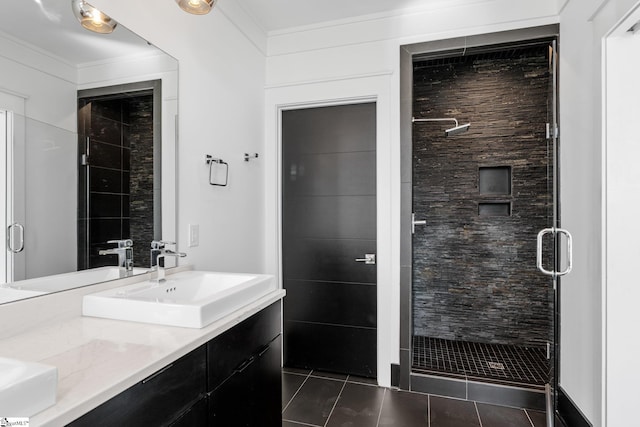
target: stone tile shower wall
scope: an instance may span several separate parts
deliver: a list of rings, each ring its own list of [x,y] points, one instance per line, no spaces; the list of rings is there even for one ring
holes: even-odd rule
[[[413,115],[417,118],[456,117],[461,124],[471,122],[471,129],[466,133],[446,138],[443,131],[453,123],[417,123],[413,125],[413,208],[417,219],[426,219],[426,226],[417,226],[413,239],[413,335],[456,340],[526,346],[542,346],[552,339],[552,292],[549,281],[536,270],[536,234],[551,223],[551,153],[546,140],[549,81],[547,46],[414,63],[414,94]],[[479,176],[480,167],[506,167],[511,179],[510,190],[502,194],[481,194]],[[480,204],[488,208],[489,214],[479,215]],[[491,214],[495,207],[511,210],[498,214]]]
[[[150,244],[154,237],[154,193],[153,188],[154,180],[153,119],[153,99],[152,95],[133,97],[129,101],[129,119],[130,125],[129,132],[131,165],[130,166],[130,229],[131,237],[136,245],[134,261],[136,266],[146,268],[150,266]]]

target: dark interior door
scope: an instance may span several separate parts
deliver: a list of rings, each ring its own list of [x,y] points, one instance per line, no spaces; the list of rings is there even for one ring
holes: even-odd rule
[[[283,148],[282,191],[283,196],[282,221],[283,278],[287,296],[284,301],[284,366],[322,370],[371,377],[376,377],[377,321],[377,296],[375,256],[376,252],[376,103],[364,103],[284,111],[282,115],[282,144]]]

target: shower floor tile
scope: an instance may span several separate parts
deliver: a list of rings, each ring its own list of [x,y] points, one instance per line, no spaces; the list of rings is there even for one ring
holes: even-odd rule
[[[421,336],[413,336],[413,370],[417,372],[432,373],[444,373],[465,378],[471,380],[488,380],[500,383],[535,386],[542,386],[550,381],[550,365],[544,349],[448,340]]]

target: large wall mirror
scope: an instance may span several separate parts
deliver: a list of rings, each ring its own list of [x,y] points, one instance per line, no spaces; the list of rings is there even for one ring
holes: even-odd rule
[[[111,34],[96,34],[82,28],[73,14],[70,1],[20,0],[0,5],[0,152],[1,174],[0,217],[4,249],[0,263],[0,304],[120,277],[116,255],[99,255],[115,245],[106,241],[133,239],[134,274],[149,270],[150,240],[176,240],[176,121],[178,98],[178,61],[121,25]]]

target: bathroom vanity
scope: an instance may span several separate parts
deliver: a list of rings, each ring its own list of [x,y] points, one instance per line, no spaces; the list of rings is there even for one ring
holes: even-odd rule
[[[279,426],[281,422],[280,340],[281,310],[280,303],[276,302],[225,332],[151,375],[70,424],[74,427],[85,426],[89,427],[118,425],[167,426]]]
[[[28,362],[37,362],[58,368],[57,403],[29,418],[31,427],[126,425],[157,426],[279,426],[281,422],[281,301],[285,294],[284,290],[273,287],[251,297],[244,298],[241,305],[204,327],[181,327],[81,315],[83,299],[86,295],[139,284],[152,277],[148,274],[139,276],[7,304],[0,313],[0,356]],[[168,274],[167,278],[189,275],[189,267],[180,267]]]

